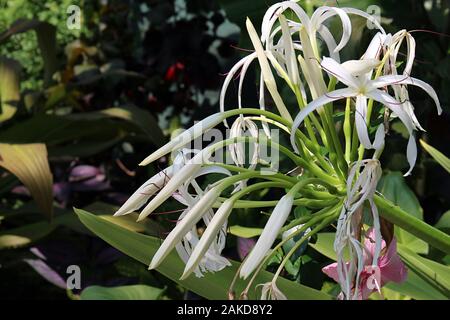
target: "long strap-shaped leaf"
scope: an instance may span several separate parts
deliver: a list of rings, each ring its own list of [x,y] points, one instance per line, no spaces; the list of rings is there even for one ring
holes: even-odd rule
[[[78,209],[74,209],[82,223],[94,233],[114,247],[135,259],[147,265],[149,264],[152,257],[160,245],[159,239],[130,231],[102,218],[96,216],[86,211]],[[232,261],[232,266],[214,274],[208,273],[202,278],[191,276],[187,279],[182,281],[178,279],[183,273],[184,265],[176,253],[172,252],[157,269],[157,271],[188,289],[208,299],[227,299],[227,294],[228,288],[233,278],[236,273],[240,263]],[[322,300],[332,298],[325,293],[296,283],[282,278],[277,281],[278,288],[283,291],[289,299],[302,299],[311,300],[320,299]],[[273,276],[271,273],[265,271],[260,273],[254,284],[259,284],[269,282]],[[244,289],[245,283],[239,280],[235,288],[236,292],[240,292]],[[254,286],[249,293],[250,299],[255,299],[258,295]]]
[[[11,172],[26,186],[39,207],[48,219],[51,219],[53,212],[53,190],[52,192],[53,177],[50,171],[47,154],[47,150],[45,144],[0,144],[0,166]]]

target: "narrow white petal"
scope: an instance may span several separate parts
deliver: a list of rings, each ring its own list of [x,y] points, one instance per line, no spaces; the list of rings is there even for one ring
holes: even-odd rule
[[[317,9],[314,13],[311,19],[311,23],[318,29],[320,25],[321,25],[329,18],[337,14],[341,20],[342,26],[342,35],[341,40],[338,46],[333,51],[338,52],[343,49],[348,42],[351,36],[352,28],[351,22],[346,12],[339,8],[334,7],[322,6]]]
[[[380,24],[377,19],[373,16],[364,11],[358,9],[346,7],[347,8],[342,8],[346,13],[353,14],[360,16],[366,19],[371,22],[384,34],[385,34],[385,30],[384,29]]]
[[[391,85],[413,85],[419,87],[429,94],[434,101],[436,105],[439,115],[443,112],[436,92],[430,85],[423,81],[409,76],[401,75],[389,75],[387,76],[381,76],[375,80],[371,81],[370,86],[374,88],[380,88]]]

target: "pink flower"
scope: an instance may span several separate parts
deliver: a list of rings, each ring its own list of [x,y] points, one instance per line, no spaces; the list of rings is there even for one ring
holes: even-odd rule
[[[395,236],[387,248],[384,239],[382,242],[382,253],[377,262],[377,266],[372,266],[372,258],[375,250],[374,231],[372,227],[366,237],[364,243],[364,268],[359,277],[359,282],[357,296],[358,299],[366,300],[372,292],[379,291],[386,284],[391,281],[398,283],[405,281],[407,277],[407,269],[401,260],[397,253],[397,245]],[[333,263],[323,268],[322,271],[338,283],[339,281],[337,267],[337,263]],[[347,263],[347,267],[349,267],[349,263]]]

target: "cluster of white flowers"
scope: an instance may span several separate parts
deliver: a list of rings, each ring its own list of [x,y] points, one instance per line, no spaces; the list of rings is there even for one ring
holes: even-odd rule
[[[335,244],[338,260],[339,279],[345,298],[351,299],[362,265],[362,248],[359,232],[362,209],[365,203],[369,204],[375,231],[376,250],[373,258],[375,265],[381,249],[381,237],[377,210],[373,199],[381,171],[379,159],[384,147],[385,126],[371,119],[375,105],[387,109],[404,124],[409,134],[407,157],[410,167],[406,174],[410,174],[416,161],[417,153],[414,130],[423,130],[414,114],[414,107],[409,99],[408,86],[417,86],[426,91],[434,101],[440,114],[441,109],[437,95],[431,86],[411,76],[415,55],[415,40],[405,29],[393,35],[387,34],[375,18],[360,9],[320,6],[310,17],[296,1],[284,1],[271,6],[264,15],[260,37],[249,19],[246,24],[254,51],[236,63],[225,79],[220,96],[220,112],[201,121],[147,157],[140,165],[146,165],[171,152],[182,150],[180,158],[176,158],[173,165],[151,178],[132,195],[115,215],[122,215],[138,209],[154,196],[141,212],[139,219],[144,219],[171,196],[186,206],[176,226],[169,234],[153,258],[149,268],[157,268],[174,247],[186,264],[183,279],[193,271],[199,276],[203,272],[220,270],[230,263],[220,255],[225,245],[227,220],[235,206],[255,208],[250,200],[241,200],[250,192],[269,187],[288,188],[289,192],[276,203],[269,201],[259,207],[275,207],[258,241],[240,268],[240,276],[245,279],[261,269],[273,251],[272,247],[295,206],[304,205],[316,210],[312,218],[282,241],[288,241],[308,228],[307,238],[338,219]],[[269,125],[274,125],[288,132],[291,139],[291,147],[277,146],[303,171],[297,176],[281,173],[263,176],[257,169],[259,132],[256,120],[260,121],[266,137],[270,139]],[[371,22],[377,29],[367,49],[359,59],[342,62],[340,52],[348,43],[352,34],[351,16],[359,16]],[[184,150],[186,144],[199,137],[207,130],[223,122],[233,116],[237,116],[231,128],[231,137],[201,150]],[[260,69],[259,109],[243,108],[241,96],[245,74],[253,62],[258,62]],[[346,148],[341,147],[341,131],[336,130],[333,102],[346,100],[344,128]],[[225,98],[229,84],[239,72],[237,108],[226,111]],[[225,147],[229,148],[235,166],[208,162],[213,151]],[[290,90],[299,105],[293,117],[279,91],[281,80]],[[195,181],[196,177],[213,172],[226,176],[204,190]],[[276,278],[263,286],[263,298],[285,298],[275,284]],[[342,26],[341,39],[336,39],[328,27],[329,19],[338,18]],[[250,167],[245,167],[244,143],[255,144]],[[407,49],[406,61],[399,71],[399,55],[401,46],[406,41]],[[206,229],[200,238],[196,228],[197,223],[203,219]],[[219,198],[228,187],[234,187],[231,198]],[[279,115],[269,112],[266,103],[271,100]],[[351,260],[344,262],[343,251],[349,247]],[[247,186],[249,179],[264,180]],[[364,159],[372,149],[372,157]],[[375,133],[371,140],[370,127]],[[195,154],[190,160],[187,154]],[[189,193],[195,189],[195,196]]]

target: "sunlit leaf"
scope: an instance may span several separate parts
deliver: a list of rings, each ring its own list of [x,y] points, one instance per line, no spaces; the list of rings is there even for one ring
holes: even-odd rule
[[[20,91],[19,80],[20,66],[18,62],[12,59],[2,57],[0,60],[0,105],[0,123],[4,121],[8,120],[13,117],[17,110],[20,99]]]
[[[123,228],[83,210],[74,209],[83,224],[100,237],[114,247],[135,259],[147,265],[150,263],[151,258],[159,247],[161,242],[157,238],[136,233]],[[193,275],[185,280],[179,280],[183,270],[184,266],[176,252],[172,252],[156,270],[160,273],[199,295],[209,299],[226,299],[229,286],[240,265],[238,262],[232,262],[232,266],[228,267],[217,273],[206,273],[203,278],[198,278]],[[289,299],[330,299],[331,297],[324,293],[282,278],[277,281],[278,286]],[[263,271],[258,276],[249,293],[249,298],[256,298],[258,294],[255,289],[255,285],[272,280],[273,274]],[[237,281],[235,288],[237,292],[241,292],[246,284],[242,281]]]
[[[47,150],[45,144],[0,144],[0,166],[14,174],[27,188],[39,207],[42,213],[50,220],[53,213],[53,190],[52,192],[53,177],[48,163]]]
[[[158,300],[164,292],[164,289],[161,289],[144,285],[128,285],[130,286],[109,287],[95,286],[91,286],[86,288],[81,292],[80,296],[81,300]]]
[[[261,235],[263,229],[261,228],[255,228],[247,227],[236,225],[229,227],[229,233],[236,236],[243,238],[252,238]]]
[[[0,250],[4,249],[17,248],[29,245],[36,241],[41,239],[49,234],[55,229],[56,225],[55,223],[51,223],[44,221],[30,224],[24,226],[0,232]]]

